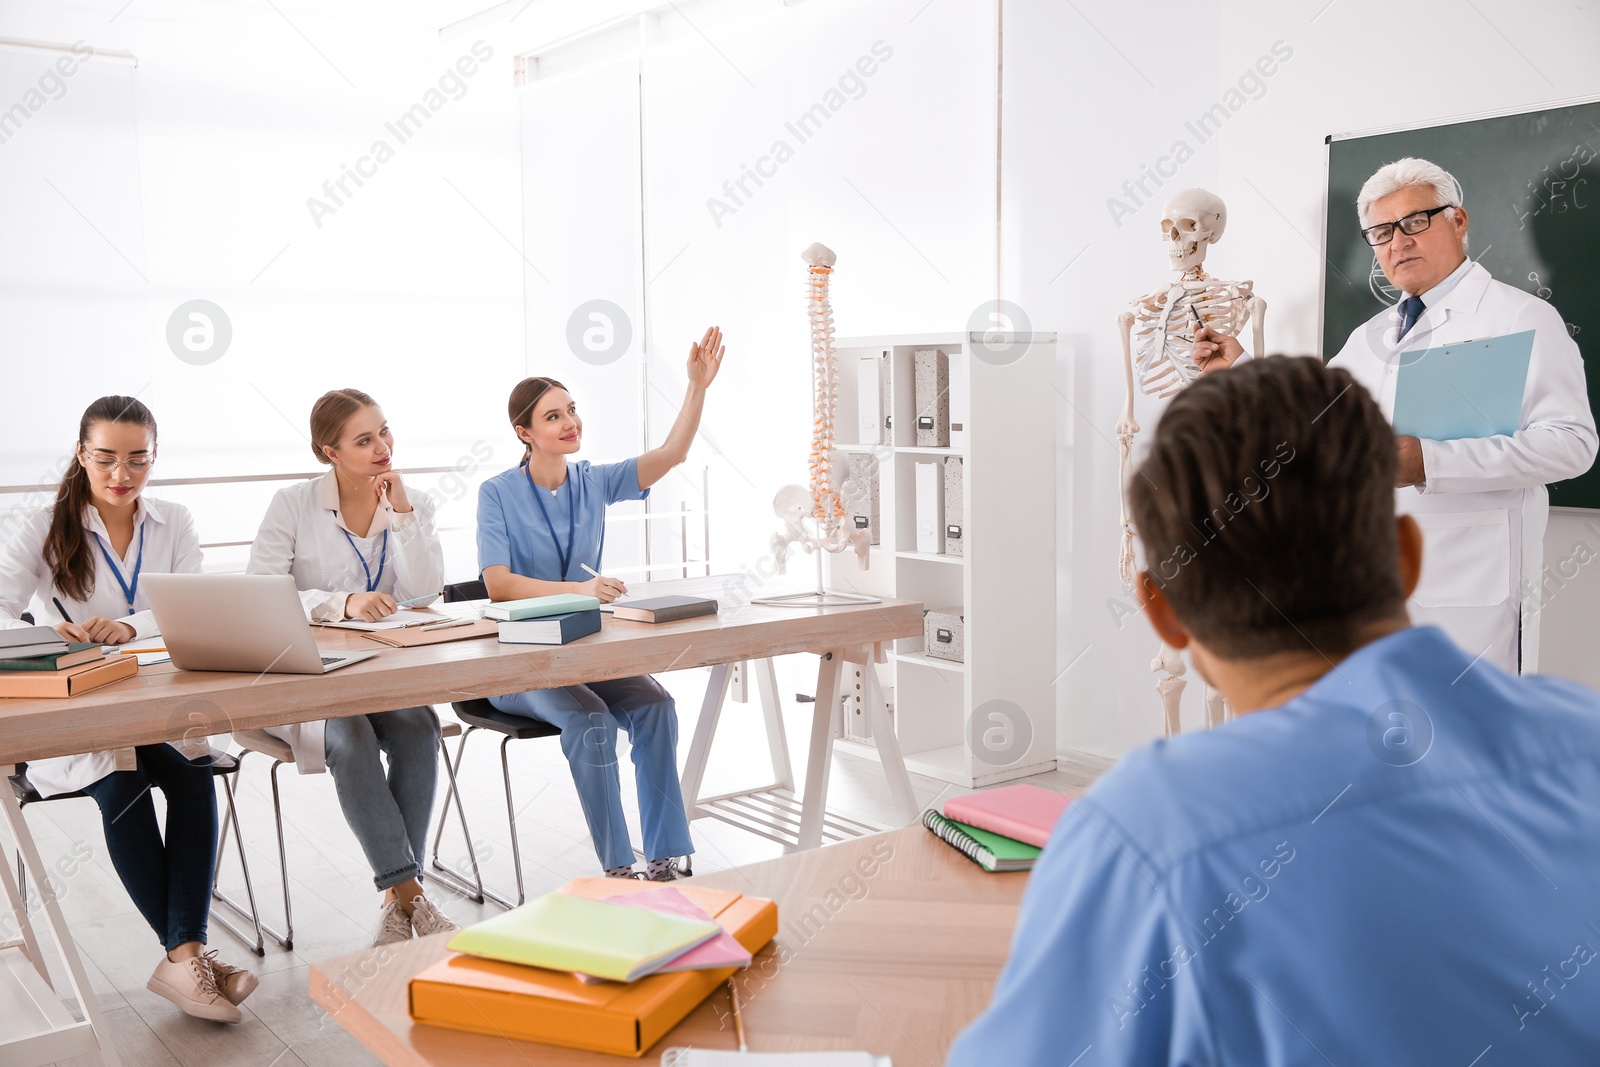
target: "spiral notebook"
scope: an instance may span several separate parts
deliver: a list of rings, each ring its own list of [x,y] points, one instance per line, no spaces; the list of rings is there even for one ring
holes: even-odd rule
[[[944,817],[934,809],[929,809],[922,817],[923,825],[944,841],[990,872],[1022,871],[1031,869],[1042,850],[1035,846]]]

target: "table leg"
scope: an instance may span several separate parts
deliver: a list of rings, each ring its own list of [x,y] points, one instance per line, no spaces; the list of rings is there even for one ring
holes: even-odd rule
[[[879,677],[870,655],[863,669],[866,686],[864,698],[871,718],[872,732],[892,799],[899,810],[904,824],[914,822],[918,815],[918,806],[902,756],[893,724],[888,712]]]
[[[720,713],[728,691],[730,669],[727,663],[713,666],[685,766],[680,777],[685,813],[692,820],[697,817],[698,803],[705,770]]]
[[[792,791],[794,787],[794,779],[781,711],[782,706],[778,696],[774,661],[770,658],[752,661],[751,666],[755,673],[762,707],[770,756],[776,784],[785,789]]]
[[[109,1038],[109,1033],[51,883],[20,807],[8,785],[0,790],[0,807],[11,834],[23,858],[24,867],[32,876],[46,916],[46,923],[59,954],[68,972],[69,981],[85,1020],[93,1030],[104,1067],[119,1067],[120,1060]],[[9,778],[16,768],[0,764],[0,777]],[[34,966],[43,966],[40,959]],[[8,889],[13,888],[8,878]]]
[[[800,827],[797,848],[804,850],[819,847],[821,841],[833,746],[833,716],[837,711],[839,700],[839,688],[844,660],[842,651],[837,649],[820,656],[811,731]]]

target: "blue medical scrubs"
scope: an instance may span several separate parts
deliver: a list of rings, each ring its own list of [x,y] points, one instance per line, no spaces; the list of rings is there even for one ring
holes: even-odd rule
[[[1458,648],[1439,629],[1419,626],[1364,646],[1283,706],[1246,715],[1217,729],[1156,742],[1129,754],[1065,812],[1029,881],[1010,956],[989,1008],[954,1043],[947,1062],[954,1067],[1051,1065],[1466,1065],[1600,1063],[1600,696],[1576,684],[1547,677],[1514,677]]]
[[[490,702],[500,711],[532,717],[560,727],[562,743],[597,854],[604,869],[631,865],[634,859],[622,806],[615,740],[619,728],[629,735],[635,772],[645,853],[650,860],[693,854],[676,762],[677,720],[673,697],[651,676],[637,677],[493,697]],[[477,524],[480,570],[502,564],[518,575],[548,581],[588,581],[583,563],[601,571],[606,507],[618,501],[644,499],[649,491],[639,487],[636,458],[613,464],[568,463],[566,481],[553,492],[533,484],[524,465],[489,479],[480,487]]]

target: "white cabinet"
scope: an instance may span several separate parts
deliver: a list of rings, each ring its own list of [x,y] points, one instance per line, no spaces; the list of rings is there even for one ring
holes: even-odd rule
[[[841,371],[837,431],[840,450],[873,458],[878,466],[877,544],[871,548],[871,567],[861,572],[852,553],[828,557],[828,588],[921,601],[928,609],[955,609],[963,617],[963,660],[959,663],[927,655],[922,634],[898,641],[889,662],[875,667],[891,693],[896,734],[908,769],[968,788],[1000,782],[1055,768],[1056,648],[1055,485],[1056,417],[1062,351],[1054,333],[991,335],[953,333],[839,339],[836,343]],[[948,538],[941,552],[918,551],[918,463],[941,463],[953,457],[962,460],[961,516],[942,516],[940,531],[959,524],[962,536],[954,555]],[[917,447],[916,352],[939,349],[949,358],[949,389],[950,447]],[[858,665],[847,665],[844,748],[860,753],[876,753],[850,700]]]

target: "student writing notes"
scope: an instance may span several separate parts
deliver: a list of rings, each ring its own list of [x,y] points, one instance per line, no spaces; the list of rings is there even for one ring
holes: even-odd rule
[[[687,372],[689,391],[664,444],[634,459],[601,465],[569,460],[581,447],[583,423],[574,399],[560,382],[542,377],[525,379],[512,391],[507,414],[526,451],[521,465],[485,481],[479,492],[478,547],[483,577],[492,600],[505,600],[562,593],[584,593],[609,603],[627,591],[616,578],[585,574],[585,566],[602,571],[606,507],[615,501],[645,498],[650,487],[685,458],[698,427],[706,391],[719,370],[723,352],[720,330],[713,326],[690,351]],[[676,858],[693,853],[676,765],[677,718],[672,696],[652,677],[644,676],[490,698],[497,709],[556,724],[601,866],[611,876],[630,877],[636,875],[621,798],[615,739],[619,728],[630,735],[649,879],[665,881],[677,878]]]
[[[0,545],[0,628],[26,625],[18,617],[30,608],[68,640],[122,644],[157,632],[139,581],[147,573],[199,573],[202,559],[194,524],[186,508],[142,494],[156,458],[157,424],[146,406],[134,398],[108,395],[92,403],[81,419],[74,456],[58,488],[55,503],[28,516],[19,531]],[[192,1016],[219,1022],[239,1023],[238,1005],[257,987],[256,977],[204,953],[218,826],[209,750],[193,760],[170,744],[153,744],[120,753],[100,752],[30,762],[28,778],[43,797],[83,790],[101,809],[107,851],[119,878],[166,951],[147,986]],[[151,788],[161,789],[166,801],[165,835],[158,823]]]
[[[248,574],[292,574],[309,618],[319,621],[378,620],[397,611],[397,601],[439,592],[443,583],[443,554],[433,525],[433,501],[424,495],[411,496],[393,462],[394,440],[381,410],[370,396],[352,388],[325,393],[313,407],[310,423],[312,452],[332,469],[324,475],[277,492],[251,548]],[[291,744],[302,774],[326,767],[333,776],[341,807],[369,862],[382,899],[375,946],[457,928],[422,892],[423,858],[437,780],[438,721],[430,707],[409,708],[270,729]],[[379,754],[388,758],[387,775]]]

